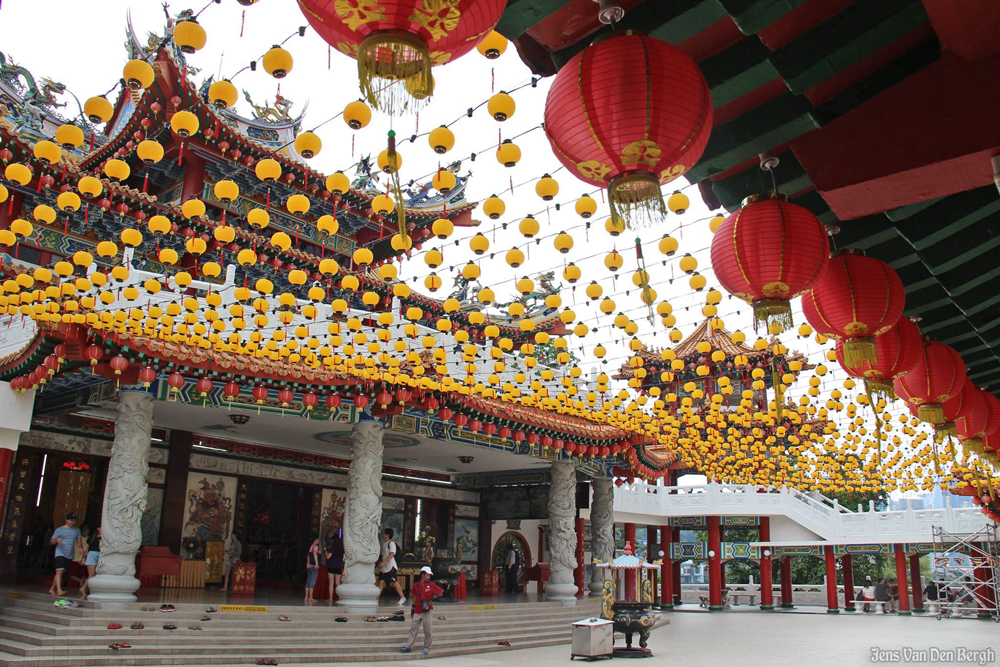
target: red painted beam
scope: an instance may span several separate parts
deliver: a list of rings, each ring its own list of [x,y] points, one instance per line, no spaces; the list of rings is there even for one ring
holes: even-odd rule
[[[953,53],[967,60],[977,60],[994,55],[1000,51],[1000,12],[996,0],[922,0],[932,26],[937,34],[943,50]]]
[[[832,210],[843,221],[994,183],[990,159],[1000,151],[1000,124],[996,123],[996,111],[1000,106],[1000,89],[995,85],[1000,63],[1000,55],[971,63],[952,56],[944,58],[825,126],[794,141],[791,148]]]

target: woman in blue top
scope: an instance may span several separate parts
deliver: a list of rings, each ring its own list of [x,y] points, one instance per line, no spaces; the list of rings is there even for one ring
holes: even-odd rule
[[[71,512],[65,515],[65,524],[54,531],[50,540],[50,544],[55,546],[54,557],[55,576],[49,590],[49,594],[61,597],[67,595],[62,587],[63,574],[68,570],[74,556],[77,541],[81,539],[81,531],[76,526],[76,514]]]

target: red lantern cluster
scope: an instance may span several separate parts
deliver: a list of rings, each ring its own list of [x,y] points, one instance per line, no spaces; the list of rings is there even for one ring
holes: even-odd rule
[[[618,32],[606,39],[593,43],[561,68],[548,93],[544,116],[544,129],[556,156],[573,175],[589,183],[608,188],[612,216],[631,224],[643,218],[657,221],[667,214],[659,187],[683,175],[702,157],[713,125],[713,105],[710,90],[700,69],[688,55],[669,43],[637,33]]]
[[[905,296],[902,282],[892,267],[878,259],[866,257],[858,250],[844,250],[831,258],[827,269],[810,292],[803,296],[802,307],[808,321],[816,331],[832,339],[843,341],[843,358],[847,368],[855,368],[866,362],[872,363],[878,361],[875,337],[889,330],[900,318],[904,308]]]
[[[907,318],[901,317],[891,329],[875,337],[876,361],[863,361],[853,368],[845,362],[843,341],[838,341],[836,345],[837,360],[849,376],[864,380],[867,388],[872,393],[894,398],[893,381],[910,371],[916,364],[920,354],[922,343],[918,328]]]
[[[828,265],[830,249],[828,236],[823,225],[808,209],[786,201],[778,195],[763,195],[746,199],[741,209],[724,220],[713,236],[711,250],[711,265],[720,283],[728,292],[752,305],[756,324],[777,322],[784,330],[793,326],[790,300],[802,295],[816,284]]]
[[[896,380],[894,386],[896,394],[910,404],[916,406],[918,415],[921,420],[934,424],[945,423],[942,404],[954,397],[961,392],[966,380],[966,367],[961,357],[952,347],[930,340],[923,342],[918,361],[910,371]]]

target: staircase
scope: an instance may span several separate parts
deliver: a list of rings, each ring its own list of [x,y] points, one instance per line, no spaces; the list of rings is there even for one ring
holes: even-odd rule
[[[812,540],[838,544],[927,543],[933,540],[933,527],[937,526],[950,533],[973,533],[986,526],[987,521],[978,508],[953,508],[949,505],[943,509],[879,511],[850,511],[837,502],[818,494],[805,494],[796,490],[714,483],[696,486],[670,487],[637,483],[614,488],[615,521],[658,525],[664,517],[719,516],[758,516],[785,517],[803,529],[803,535],[812,534]]]
[[[76,667],[128,665],[253,665],[261,658],[273,658],[280,664],[319,663],[421,659],[422,633],[412,654],[399,654],[408,634],[409,618],[404,622],[365,622],[365,614],[350,614],[337,607],[272,606],[264,613],[218,612],[210,615],[211,621],[198,621],[204,614],[205,604],[177,604],[175,613],[140,611],[144,603],[132,603],[125,612],[101,610],[86,601],[77,609],[55,608],[51,596],[8,590],[0,591],[0,667],[49,667],[53,665],[72,665]],[[436,604],[435,608],[433,657],[443,657],[567,644],[571,641],[571,623],[601,612],[597,597],[570,607],[545,602],[500,604],[483,610],[481,605]],[[130,642],[132,649],[110,650],[109,643]],[[391,615],[398,607],[378,609],[377,615]],[[137,620],[145,624],[144,630],[132,630],[128,627]],[[123,624],[120,630],[105,629],[112,622]],[[163,624],[177,625],[178,630],[162,630]],[[336,623],[335,617],[348,616],[348,623]],[[289,615],[291,622],[278,621],[281,614]],[[200,626],[203,630],[189,630],[187,626]],[[504,639],[511,647],[498,645]]]

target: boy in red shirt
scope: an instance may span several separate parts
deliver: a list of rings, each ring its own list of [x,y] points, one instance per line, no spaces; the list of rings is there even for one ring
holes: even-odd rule
[[[443,589],[431,581],[432,569],[428,566],[423,566],[421,570],[421,579],[411,587],[411,595],[413,600],[412,615],[412,620],[407,644],[399,650],[403,653],[410,653],[415,642],[421,626],[423,626],[424,638],[423,654],[428,654],[432,643],[432,599],[444,593]]]

